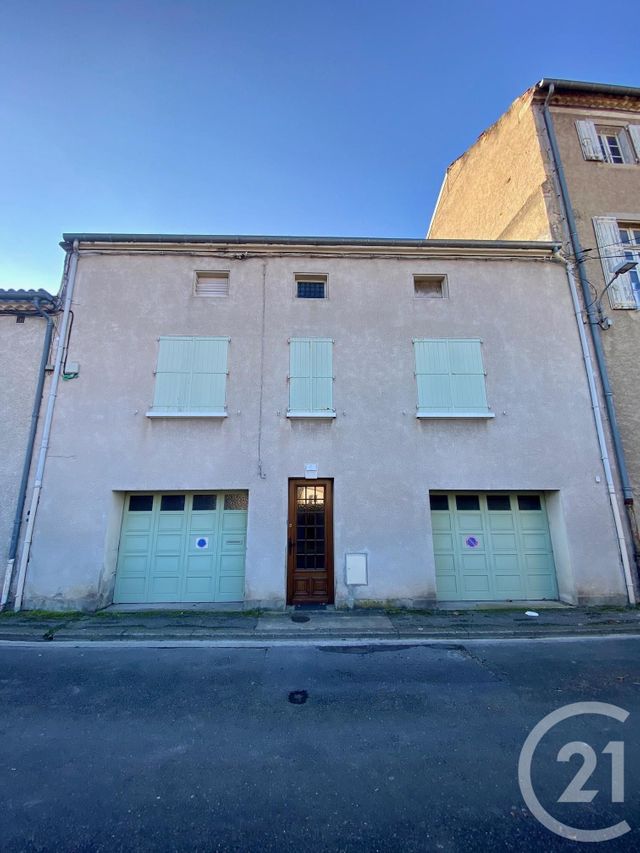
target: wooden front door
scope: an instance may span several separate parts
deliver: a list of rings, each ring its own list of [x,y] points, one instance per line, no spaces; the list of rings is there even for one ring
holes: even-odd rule
[[[288,545],[287,604],[322,604],[333,603],[334,597],[333,564],[333,484],[331,480],[289,480]]]

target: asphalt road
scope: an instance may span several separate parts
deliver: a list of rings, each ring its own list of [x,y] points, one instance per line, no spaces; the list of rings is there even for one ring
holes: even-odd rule
[[[640,638],[611,639],[479,642],[453,646],[211,648],[73,647],[56,644],[0,647],[0,850],[9,851],[308,851],[640,850]],[[532,759],[532,785],[542,805],[558,820],[577,829],[601,829],[626,819],[632,830],[616,840],[589,845],[565,840],[540,824],[526,805],[518,784],[518,757],[528,733],[546,715],[565,704],[585,701],[613,703],[631,713],[625,723],[591,713],[563,721],[543,737]],[[597,766],[583,788],[598,791],[589,803],[556,802],[585,759],[556,760],[561,746],[572,741],[587,742],[596,753]],[[625,743],[624,792],[611,768],[621,762],[603,749],[612,740]]]

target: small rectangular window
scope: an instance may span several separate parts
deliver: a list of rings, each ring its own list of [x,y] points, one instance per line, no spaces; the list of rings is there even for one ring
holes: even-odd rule
[[[597,126],[596,130],[603,161],[613,164],[633,164],[636,160],[628,137],[625,130],[620,127],[607,127]]]
[[[611,133],[599,133],[598,136],[601,149],[604,159],[613,164],[620,164],[624,163],[624,159],[622,153],[619,139],[617,134]]]
[[[199,296],[218,297],[227,297],[229,294],[229,271],[197,271],[195,283],[195,295]]]
[[[248,511],[248,495],[245,493],[240,493],[238,494],[226,494],[224,500],[224,510]]]
[[[296,297],[302,299],[325,299],[327,295],[327,276],[314,274],[298,274],[295,276],[296,290]]]
[[[150,512],[153,508],[153,495],[131,495],[129,498],[129,512]]]
[[[489,511],[510,511],[511,509],[509,495],[487,495],[487,507]]]
[[[424,298],[443,298],[447,296],[447,287],[446,276],[442,275],[414,275],[413,279],[414,283],[414,296]]]
[[[430,509],[433,511],[449,511],[448,497],[447,495],[435,494],[430,494]]]
[[[456,508],[460,511],[479,511],[480,507],[479,499],[479,495],[460,495],[456,495]]]
[[[216,495],[208,495],[198,494],[193,496],[193,503],[192,507],[193,511],[215,511],[216,507]]]
[[[25,315],[21,314],[16,316],[16,323],[19,324],[24,324],[25,322]]]
[[[169,494],[167,495],[162,495],[161,502],[160,511],[163,512],[171,511],[176,512],[180,512],[184,511],[185,501],[185,494],[178,495],[176,494]]]
[[[520,511],[541,511],[541,506],[540,497],[537,495],[518,495],[517,499],[518,501],[518,507]]]

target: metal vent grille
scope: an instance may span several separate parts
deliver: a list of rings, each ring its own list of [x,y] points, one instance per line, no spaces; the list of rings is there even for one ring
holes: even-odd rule
[[[229,296],[229,272],[220,272],[208,271],[206,272],[196,272],[195,294],[198,296],[225,297]]]

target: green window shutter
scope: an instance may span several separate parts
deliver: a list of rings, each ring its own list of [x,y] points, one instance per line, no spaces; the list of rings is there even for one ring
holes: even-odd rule
[[[310,340],[290,340],[289,411],[311,411],[311,351]]]
[[[186,409],[189,399],[192,353],[192,339],[184,337],[160,338],[153,406],[153,410],[172,412],[179,412]]]
[[[225,414],[228,338],[216,337],[185,337],[160,337],[154,399],[152,410],[153,414]]]
[[[201,411],[224,412],[226,403],[226,387],[228,338],[193,338],[193,357],[189,409],[196,412]]]
[[[317,414],[333,412],[332,403],[333,378],[332,357],[332,341],[328,339],[306,338],[304,339],[290,339],[289,404],[289,412]]]
[[[473,411],[484,412],[488,411],[485,384],[485,375],[482,360],[480,340],[450,340],[449,345],[451,376],[452,402],[454,411]]]
[[[419,339],[414,341],[418,395],[418,416],[474,415],[478,416],[490,414],[486,398],[485,377],[481,352],[481,344],[479,340]]]
[[[446,340],[416,340],[414,344],[416,363],[416,374],[418,389],[418,412],[450,411],[452,407],[450,375],[448,349]]]

